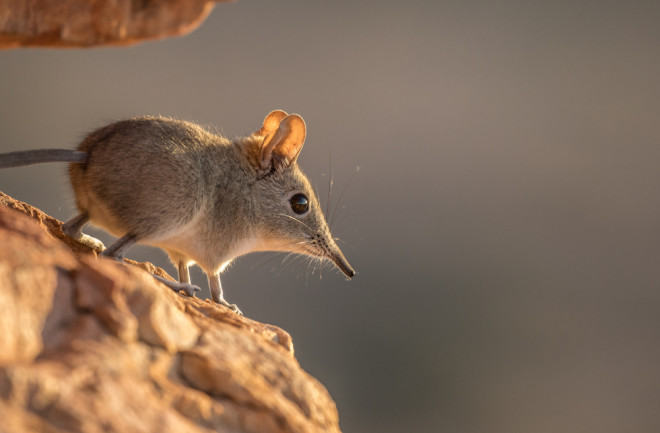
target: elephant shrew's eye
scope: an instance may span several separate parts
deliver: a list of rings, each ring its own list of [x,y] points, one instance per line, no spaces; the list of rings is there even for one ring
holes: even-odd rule
[[[299,215],[306,213],[309,209],[309,200],[305,195],[301,193],[297,193],[291,197],[290,202],[291,208],[293,212]]]

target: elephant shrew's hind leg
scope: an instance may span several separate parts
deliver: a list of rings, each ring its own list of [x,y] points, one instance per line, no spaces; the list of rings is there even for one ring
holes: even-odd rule
[[[98,252],[101,252],[105,250],[104,244],[99,240],[86,234],[82,233],[82,227],[90,220],[89,215],[85,212],[69,220],[63,224],[62,229],[65,234],[82,244]]]

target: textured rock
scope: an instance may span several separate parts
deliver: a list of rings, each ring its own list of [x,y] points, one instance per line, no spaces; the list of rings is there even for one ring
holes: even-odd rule
[[[97,257],[94,252],[67,238],[61,231],[61,223],[38,210],[0,193],[0,393],[0,432],[93,432],[110,431],[133,432],[339,432],[336,407],[324,387],[302,370],[294,358],[291,338],[284,330],[239,316],[222,306],[173,292],[154,280],[144,269],[166,273],[150,264],[124,264]]]
[[[13,48],[23,46],[81,47],[100,45],[127,45],[146,40],[182,35],[191,32],[207,17],[216,2],[229,0],[40,0],[0,0],[0,48]]]

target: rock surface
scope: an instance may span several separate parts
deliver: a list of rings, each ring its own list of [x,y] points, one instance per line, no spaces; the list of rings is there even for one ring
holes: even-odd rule
[[[150,264],[124,264],[96,257],[96,253],[64,236],[59,221],[30,206],[0,193],[0,384],[0,433],[43,432],[279,432],[339,432],[337,408],[324,387],[301,369],[294,357],[291,337],[283,330],[242,317],[219,305],[173,292],[150,276],[144,269],[168,275]]]
[[[101,45],[127,45],[142,41],[186,34],[192,31],[208,16],[216,2],[229,0],[40,0],[0,0],[0,48],[14,48],[24,46],[79,47]]]

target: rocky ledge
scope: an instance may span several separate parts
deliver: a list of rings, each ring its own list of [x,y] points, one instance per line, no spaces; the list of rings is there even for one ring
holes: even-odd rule
[[[129,45],[148,40],[184,35],[192,31],[202,23],[212,10],[216,2],[233,1],[232,0],[40,0],[0,0],[0,49],[23,47],[87,47],[103,45]]]
[[[339,432],[336,406],[323,386],[302,370],[295,359],[290,335],[279,328],[248,319],[212,302],[174,293],[151,277],[146,270],[171,278],[162,270],[148,263],[122,263],[96,257],[95,253],[64,235],[61,230],[61,222],[26,204],[0,193],[0,421],[0,432],[102,432]]]

